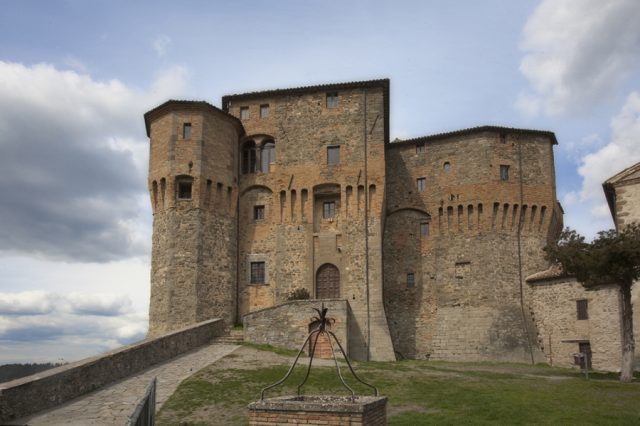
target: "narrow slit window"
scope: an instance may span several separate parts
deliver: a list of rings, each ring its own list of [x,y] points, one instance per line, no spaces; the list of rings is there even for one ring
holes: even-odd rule
[[[413,273],[407,273],[406,278],[406,287],[409,288],[414,288],[415,286],[415,274]]]
[[[336,165],[340,163],[340,146],[330,146],[328,147],[327,148],[327,164],[330,165]]]
[[[192,124],[190,123],[183,123],[183,139],[189,139],[191,138],[192,130]]]
[[[500,165],[500,179],[503,181],[508,181],[509,179],[509,166],[507,165]]]
[[[263,205],[257,205],[259,206],[254,206],[254,220],[258,221],[259,220],[263,220],[265,217],[265,206]]]

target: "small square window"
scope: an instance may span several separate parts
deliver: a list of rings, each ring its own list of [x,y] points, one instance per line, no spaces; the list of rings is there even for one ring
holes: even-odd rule
[[[338,93],[336,92],[328,92],[326,95],[326,104],[327,108],[336,108],[338,105]]]
[[[243,106],[245,107],[240,107],[240,119],[243,120],[249,119],[249,107],[247,106]]]
[[[426,188],[426,178],[422,177],[416,180],[417,184],[417,188],[418,192],[423,192]]]
[[[507,165],[500,165],[500,178],[502,181],[506,181],[509,180],[509,166]]]
[[[415,274],[413,273],[407,273],[406,278],[406,284],[407,288],[414,288],[415,286]]]
[[[260,106],[260,118],[267,118],[269,115],[270,109],[269,104],[263,104],[261,105]]]
[[[416,154],[420,154],[425,152],[426,150],[424,142],[420,143],[419,142],[416,146]]]
[[[586,320],[589,318],[588,313],[588,301],[587,299],[584,299],[576,301],[577,317],[578,320]]]
[[[429,236],[429,222],[421,222],[420,225],[420,234],[422,237],[426,237]]]
[[[184,123],[183,126],[183,139],[191,139],[192,127],[191,123]]]
[[[265,264],[264,260],[259,262],[250,262],[250,284],[265,284]]]
[[[265,216],[265,207],[264,205],[260,205],[258,206],[254,206],[254,220],[263,220]]]
[[[336,205],[335,201],[330,201],[328,202],[324,202],[323,205],[323,218],[326,219],[334,218],[336,214]]]
[[[188,200],[192,199],[192,182],[190,181],[178,181],[177,184],[177,198],[180,200]]]
[[[328,147],[327,148],[327,164],[330,165],[336,165],[340,163],[340,146],[330,146]]]

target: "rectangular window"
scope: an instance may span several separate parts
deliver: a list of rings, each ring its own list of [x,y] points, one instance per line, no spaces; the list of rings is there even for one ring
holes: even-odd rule
[[[328,202],[324,202],[323,205],[323,218],[326,219],[334,218],[336,214],[336,204],[333,200]]]
[[[500,143],[502,144],[506,144],[507,142],[507,137],[505,133],[501,133],[500,136]]]
[[[406,284],[407,288],[414,288],[415,286],[415,277],[414,273],[407,273],[406,280]]]
[[[416,182],[417,182],[417,188],[418,192],[422,192],[425,190],[426,186],[426,178],[422,177],[423,178],[418,178]]]
[[[183,139],[190,139],[191,137],[192,126],[191,123],[184,123],[183,126]]]
[[[192,182],[190,181],[178,181],[177,184],[177,198],[180,200],[188,200],[192,199]]]
[[[264,219],[265,211],[265,206],[261,205],[257,206],[254,206],[254,220],[262,220]]]
[[[416,154],[420,154],[425,152],[426,151],[424,142],[420,143],[419,142],[416,146]]]
[[[326,104],[327,108],[336,108],[338,105],[338,93],[336,92],[330,92],[326,93]]]
[[[509,180],[509,166],[507,165],[500,165],[500,178],[502,181],[506,181]]]
[[[335,165],[339,164],[340,160],[340,146],[331,146],[327,147],[327,164],[330,165]]]
[[[260,262],[251,262],[250,265],[251,270],[250,273],[250,284],[265,284],[265,261]]]
[[[247,106],[243,106],[245,107],[240,107],[240,119],[243,120],[249,119],[249,107]]]
[[[269,104],[264,104],[260,105],[260,118],[267,118],[269,115]]]
[[[420,223],[420,234],[422,237],[426,237],[429,236],[429,223],[427,222],[424,222]]]
[[[588,315],[588,301],[587,299],[584,299],[576,301],[577,317],[578,320],[586,320],[589,318]]]

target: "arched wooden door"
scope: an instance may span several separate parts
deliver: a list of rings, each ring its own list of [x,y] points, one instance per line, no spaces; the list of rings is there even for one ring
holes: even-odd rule
[[[336,299],[340,298],[340,273],[338,269],[335,265],[327,263],[321,266],[318,270],[316,276],[316,299]]]

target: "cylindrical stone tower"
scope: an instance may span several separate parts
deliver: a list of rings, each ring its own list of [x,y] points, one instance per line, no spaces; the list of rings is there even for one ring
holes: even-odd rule
[[[228,328],[235,322],[237,254],[237,148],[243,129],[239,120],[205,102],[169,101],[144,114],[150,145],[149,173],[148,182],[154,216],[153,227],[149,336],[157,336],[202,321],[214,318],[222,318]]]

